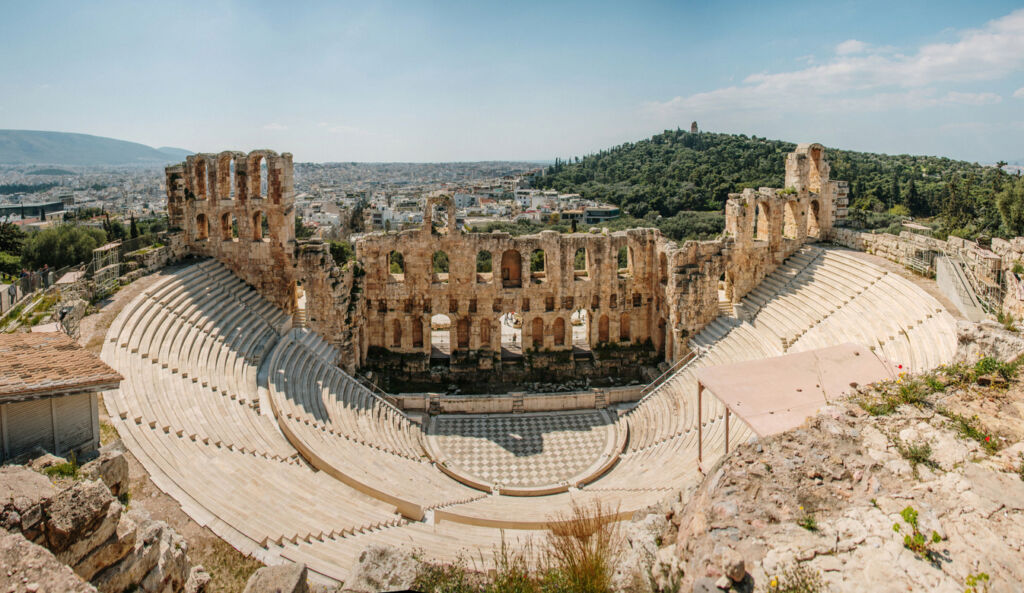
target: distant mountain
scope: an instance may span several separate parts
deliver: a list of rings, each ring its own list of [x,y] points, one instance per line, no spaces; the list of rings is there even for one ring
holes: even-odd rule
[[[164,148],[158,149],[138,143],[91,135],[59,132],[20,130],[0,130],[0,164],[74,165],[79,166],[116,165],[160,165],[178,162],[192,152],[175,148]]]
[[[178,160],[184,160],[188,156],[194,154],[193,151],[191,151],[184,149],[172,147],[158,147],[157,150]]]

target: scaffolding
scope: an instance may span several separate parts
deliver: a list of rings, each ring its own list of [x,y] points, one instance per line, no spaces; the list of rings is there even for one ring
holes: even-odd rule
[[[121,244],[119,241],[110,243],[93,250],[93,261],[91,265],[93,272],[93,281],[96,287],[93,299],[102,299],[112,294],[117,287],[120,274],[120,248]]]

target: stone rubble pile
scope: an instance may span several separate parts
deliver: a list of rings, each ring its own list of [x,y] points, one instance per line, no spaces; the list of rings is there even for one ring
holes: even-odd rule
[[[205,574],[189,565],[186,541],[164,522],[151,519],[144,511],[125,508],[112,492],[127,493],[128,464],[117,448],[104,448],[98,458],[80,468],[81,479],[62,489],[57,487],[45,476],[24,466],[7,466],[0,468],[0,560],[0,591],[98,591],[105,593],[136,591],[147,593],[178,593],[191,586],[190,593],[198,593]]]

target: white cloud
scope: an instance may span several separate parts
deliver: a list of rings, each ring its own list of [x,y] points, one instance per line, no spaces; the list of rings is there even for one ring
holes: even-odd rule
[[[284,131],[288,129],[288,127],[279,123],[268,123],[263,126],[263,129],[269,131]]]
[[[1022,99],[1024,99],[1024,87],[1018,89],[1011,95],[1015,98]]]
[[[849,39],[838,44],[835,49],[836,53],[840,55],[846,55],[862,53],[867,50],[868,46],[865,42],[853,39]]]
[[[996,104],[1002,101],[1002,97],[994,93],[985,92],[981,93],[959,92],[952,91],[947,93],[943,99],[944,102],[958,104],[977,106],[989,105]]]
[[[750,74],[739,84],[644,105],[645,109],[654,116],[693,117],[713,112],[760,111],[788,111],[811,108],[816,110],[849,109],[871,111],[899,106],[913,108],[944,104],[989,105],[1001,100],[996,94],[980,92],[950,92],[939,98],[934,87],[941,84],[967,83],[999,79],[1024,69],[1024,9],[1019,9],[980,28],[962,31],[956,42],[927,44],[910,54],[886,53],[876,50],[861,55],[853,52],[867,50],[867,44],[854,40],[844,41],[837,46],[837,56],[829,62],[787,72]]]

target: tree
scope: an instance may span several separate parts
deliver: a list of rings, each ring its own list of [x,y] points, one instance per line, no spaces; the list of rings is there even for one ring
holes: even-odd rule
[[[31,233],[24,242],[22,253],[22,259],[25,266],[31,269],[38,269],[45,265],[56,268],[83,263],[92,259],[92,251],[106,243],[108,236],[100,229],[84,227],[76,225],[63,224]]]
[[[1003,191],[998,194],[996,198],[997,205],[1003,225],[1010,235],[1015,236],[1024,235],[1024,178],[1017,176],[1015,180],[1005,184]]]
[[[912,215],[918,216],[925,213],[927,206],[921,198],[918,192],[915,181],[912,177],[908,183],[906,190],[903,195],[902,203]]]
[[[17,225],[8,222],[0,223],[0,252],[15,254],[21,253],[23,243],[26,237],[25,232]]]
[[[139,229],[135,218],[133,213],[130,219],[130,236],[133,240],[139,236]]]

